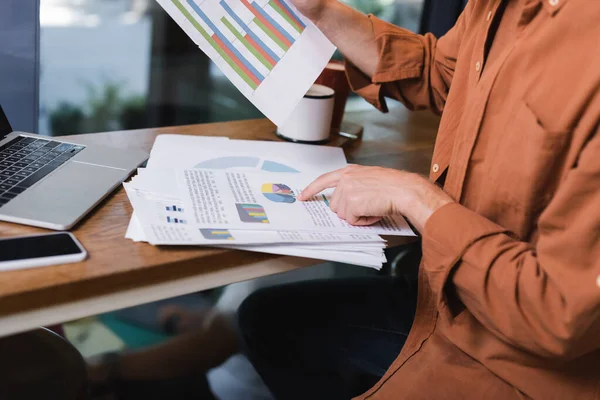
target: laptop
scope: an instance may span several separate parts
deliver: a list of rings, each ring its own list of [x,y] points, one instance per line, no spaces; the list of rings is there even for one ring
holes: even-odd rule
[[[133,173],[149,157],[146,152],[135,150],[122,150],[94,145],[87,145],[73,141],[63,141],[55,138],[13,131],[0,105],[0,220],[57,230],[66,230],[71,228],[96,205]]]

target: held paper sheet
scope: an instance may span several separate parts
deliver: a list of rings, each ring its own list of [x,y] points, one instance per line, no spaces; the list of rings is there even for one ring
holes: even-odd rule
[[[299,13],[288,0],[156,0],[164,9],[240,91],[262,112],[277,125],[281,125],[289,116],[299,101],[304,96],[331,58],[335,50],[334,46],[318,29],[315,25]]]
[[[381,268],[382,263],[386,262],[385,255],[379,250],[376,255],[361,249],[353,249],[345,251],[331,251],[328,249],[321,249],[320,247],[307,249],[303,246],[298,246],[291,243],[286,245],[263,245],[259,246],[239,245],[219,245],[216,247],[224,247],[241,250],[302,257],[319,259],[351,264],[363,266],[377,269]],[[149,241],[134,211],[125,237],[138,242],[144,242]],[[180,242],[172,244],[185,244]]]

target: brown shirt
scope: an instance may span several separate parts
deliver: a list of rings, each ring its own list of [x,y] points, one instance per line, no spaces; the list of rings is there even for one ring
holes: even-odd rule
[[[377,107],[386,110],[384,96],[396,98],[412,109],[428,108],[443,115],[433,157],[431,179],[440,182],[457,203],[445,206],[432,215],[423,232],[423,256],[420,272],[418,308],[414,326],[401,353],[380,382],[361,398],[378,399],[600,399],[600,134],[600,0],[471,0],[454,28],[439,41],[431,35],[419,36],[371,17],[381,60],[371,80],[350,64],[347,71],[353,89]]]

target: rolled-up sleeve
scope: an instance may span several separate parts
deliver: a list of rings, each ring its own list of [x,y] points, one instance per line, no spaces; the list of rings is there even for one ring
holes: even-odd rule
[[[572,359],[600,348],[600,288],[597,283],[600,270],[600,136],[596,133],[581,152],[577,164],[571,169],[538,221],[539,238],[535,244],[520,241],[503,228],[480,215],[458,204],[444,206],[433,214],[426,224],[423,234],[424,265],[442,309],[453,319],[447,299],[455,298],[488,329],[504,340],[527,351],[549,358]]]
[[[351,89],[380,110],[386,112],[387,108],[385,97],[389,97],[400,101],[410,109],[429,109],[440,114],[444,107],[452,79],[461,40],[473,2],[469,2],[456,24],[446,35],[439,40],[431,34],[420,35],[383,21],[371,15],[369,17],[372,24],[373,32],[379,55],[376,71],[371,78],[346,59],[346,70]]]

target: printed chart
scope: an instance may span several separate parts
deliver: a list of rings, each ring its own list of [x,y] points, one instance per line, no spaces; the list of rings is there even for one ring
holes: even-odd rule
[[[315,81],[334,53],[335,47],[316,26],[298,12],[289,0],[156,0],[187,34],[211,59],[235,86],[263,113],[277,125],[284,123],[298,103]]]
[[[241,221],[248,223],[269,223],[265,210],[261,205],[257,204],[239,204],[235,204]]]
[[[228,169],[232,168],[251,169],[258,169],[263,171],[272,172],[294,173],[298,173],[299,171],[291,167],[281,163],[269,160],[263,160],[259,157],[245,156],[227,156],[225,157],[220,157],[204,161],[195,165],[195,168],[214,169]]]
[[[262,185],[261,190],[262,194],[269,200],[273,202],[282,203],[294,203],[296,200],[295,196],[291,189],[287,185],[281,184],[277,184],[267,183]]]
[[[169,224],[187,224],[187,221],[184,216],[184,209],[182,204],[176,202],[164,201],[158,201],[154,202],[158,219]]]
[[[166,216],[166,219],[167,223],[181,224],[185,224],[187,222],[183,219],[182,219],[175,217],[170,216]]]
[[[307,27],[301,19],[284,0],[243,0],[239,1],[211,0],[171,0],[180,11],[220,56],[222,62],[226,63],[252,90],[256,90]]]
[[[204,238],[210,240],[234,240],[234,238],[231,234],[229,230],[225,230],[205,229],[200,229],[200,231]]]

